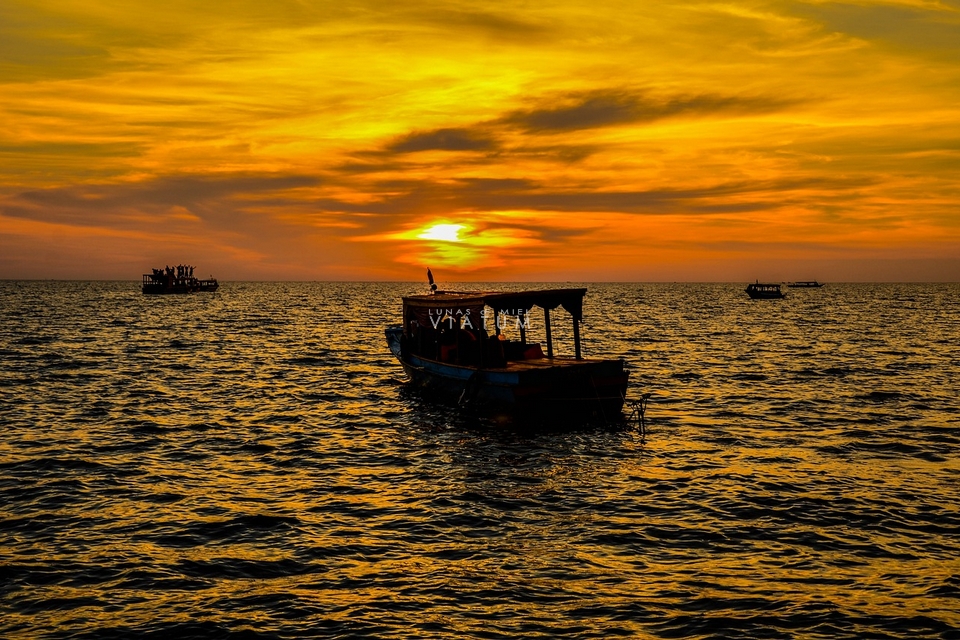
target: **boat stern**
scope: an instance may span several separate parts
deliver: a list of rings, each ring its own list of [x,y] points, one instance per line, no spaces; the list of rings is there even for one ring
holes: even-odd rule
[[[400,326],[390,326],[385,329],[385,335],[388,347],[393,355],[399,359],[401,358],[401,343],[403,332],[403,328]]]

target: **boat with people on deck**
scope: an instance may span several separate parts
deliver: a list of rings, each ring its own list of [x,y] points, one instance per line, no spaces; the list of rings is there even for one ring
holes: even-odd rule
[[[791,282],[787,284],[788,287],[793,288],[819,288],[823,286],[823,283],[819,283],[819,282],[815,280],[813,281],[801,281]]]
[[[142,275],[142,294],[185,294],[197,292],[215,292],[219,287],[218,281],[212,277],[204,280],[194,277],[195,266],[185,265],[178,265],[174,267],[167,266],[162,269],[152,269],[152,273]]]
[[[784,297],[780,284],[766,283],[761,283],[758,282],[749,284],[745,290],[751,299],[779,299]]]
[[[433,281],[432,273],[428,270],[431,293],[403,297],[402,325],[385,328],[388,346],[401,363],[414,388],[443,402],[473,409],[482,414],[506,416],[526,416],[554,421],[558,419],[599,419],[606,422],[622,420],[628,379],[624,359],[584,358],[580,334],[586,288],[541,289],[522,291],[441,291]],[[564,309],[572,320],[573,355],[555,354],[552,310]],[[543,343],[530,339],[532,307],[539,307],[543,313]],[[640,403],[632,403],[640,420],[645,395]],[[507,328],[518,336],[507,339]]]

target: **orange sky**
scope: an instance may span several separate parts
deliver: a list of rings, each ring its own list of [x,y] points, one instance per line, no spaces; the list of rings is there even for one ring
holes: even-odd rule
[[[904,0],[849,2],[420,2],[211,1],[5,0],[0,12],[0,278],[136,279],[152,267],[186,262],[223,280],[420,280],[429,265],[440,280],[550,280],[723,281],[816,279],[838,281],[960,280],[960,3]]]

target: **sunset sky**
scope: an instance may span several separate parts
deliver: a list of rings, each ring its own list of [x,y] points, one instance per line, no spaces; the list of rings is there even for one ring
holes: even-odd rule
[[[152,267],[184,263],[224,280],[420,280],[429,265],[440,280],[776,281],[814,278],[830,281],[960,281],[960,2],[516,2],[404,2],[56,0],[1,0],[0,13],[0,278],[137,279]]]

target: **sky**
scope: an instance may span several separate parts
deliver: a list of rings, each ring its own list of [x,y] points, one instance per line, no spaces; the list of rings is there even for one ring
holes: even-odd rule
[[[0,0],[0,279],[138,279],[155,267],[187,263],[222,280],[422,280],[428,266],[440,281],[960,281],[960,1],[766,2],[548,2],[219,0]]]

